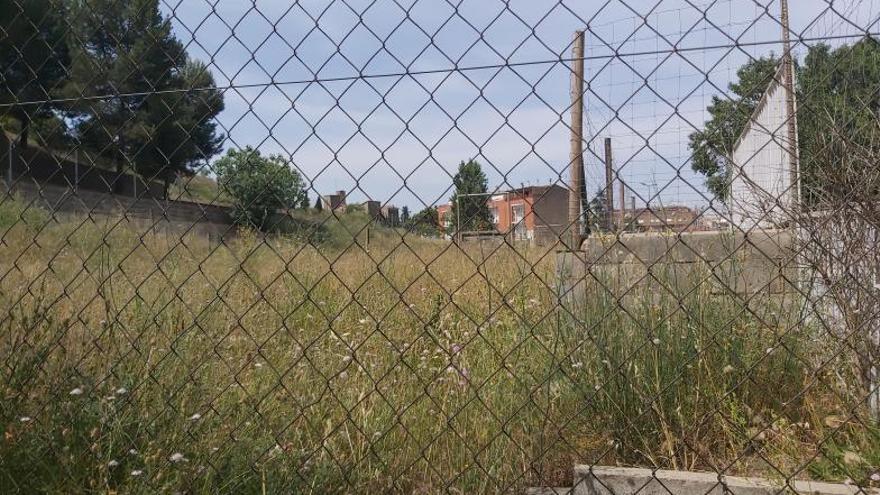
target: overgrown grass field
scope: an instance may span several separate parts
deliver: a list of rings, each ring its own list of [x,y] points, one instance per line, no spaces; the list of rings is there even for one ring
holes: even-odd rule
[[[560,295],[553,249],[492,244],[456,245],[378,229],[368,245],[357,227],[357,242],[326,242],[316,245],[294,239],[242,233],[219,245],[197,237],[144,234],[122,222],[68,219],[56,224],[46,215],[6,202],[0,215],[0,392],[0,426],[0,489],[3,493],[160,492],[205,493],[465,493],[514,492],[530,485],[565,485],[575,463],[638,465],[784,477],[864,480],[880,463],[877,429],[853,419],[859,408],[840,346],[772,301],[744,302],[699,291],[675,295],[639,288],[619,302],[595,279],[576,300]]]

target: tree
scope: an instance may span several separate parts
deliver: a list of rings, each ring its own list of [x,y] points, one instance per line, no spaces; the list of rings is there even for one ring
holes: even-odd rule
[[[179,174],[190,174],[199,162],[204,162],[221,150],[222,137],[217,134],[213,119],[223,108],[222,93],[216,90],[213,78],[205,65],[189,59],[182,44],[172,33],[171,22],[160,13],[158,0],[135,0],[127,2],[112,0],[70,0],[70,42],[71,60],[69,81],[64,89],[65,95],[75,100],[68,108],[77,138],[82,145],[114,160],[118,172],[128,165],[144,177],[162,179],[167,186]]]
[[[146,116],[152,126],[152,135],[146,148],[142,150],[136,163],[136,171],[146,178],[156,178],[163,181],[166,191],[169,184],[180,175],[192,176],[200,165],[221,151],[225,137],[217,131],[216,117],[224,108],[223,94],[215,88],[215,81],[207,66],[199,61],[187,60],[177,82],[185,91],[173,93],[164,98],[163,104],[149,111]]]
[[[880,110],[880,94],[875,90],[880,81],[880,41],[867,36],[853,45],[843,45],[835,49],[823,44],[812,46],[797,71],[798,138],[803,200],[809,205],[828,192],[819,177],[821,167],[842,167],[853,155],[846,150],[853,145],[871,149],[880,146],[876,116]],[[703,130],[690,135],[690,147],[693,153],[692,169],[707,176],[708,189],[719,199],[726,199],[731,167],[729,161],[734,146],[777,71],[779,60],[773,56],[749,62],[738,71],[738,82],[731,84],[732,100],[714,97],[708,111],[711,117]]]
[[[853,191],[844,180],[828,180],[829,170],[844,171],[856,177],[873,176],[874,170],[863,171],[869,161],[858,157],[868,156],[875,157],[880,156],[880,129],[877,118],[880,113],[880,95],[876,92],[880,81],[880,42],[875,38],[864,38],[853,45],[844,45],[832,50],[828,45],[814,46],[809,50],[798,78],[798,130],[803,197],[804,203],[813,204],[819,201],[838,201]],[[871,187],[866,182],[863,187]]]
[[[57,120],[56,113],[58,106],[51,101],[57,96],[58,87],[66,75],[69,62],[69,54],[64,32],[65,4],[49,0],[30,0],[26,1],[0,0],[0,99],[0,103],[12,105],[10,114],[19,123],[21,147],[27,147],[32,123],[47,120]],[[44,102],[27,106],[20,103],[40,101]],[[54,124],[49,123],[50,129],[55,129]]]
[[[323,210],[323,203],[322,199],[320,195],[319,194],[315,201],[314,210],[318,212],[322,212]]]
[[[473,159],[466,162],[461,162],[457,173],[452,180],[456,190],[450,200],[452,205],[450,216],[452,231],[480,231],[489,229],[492,225],[491,216],[487,201],[488,197],[488,181],[479,163]]]
[[[439,222],[439,215],[436,207],[426,207],[410,218],[404,225],[407,230],[411,232],[426,236],[434,237],[438,236],[440,227]]]
[[[600,188],[596,193],[592,200],[589,201],[587,216],[587,232],[600,232],[608,230],[609,222],[609,212],[607,206],[607,198],[605,188]]]
[[[410,218],[410,214],[408,206],[403,206],[401,209],[400,221],[402,225],[406,225]]]
[[[276,155],[265,157],[257,150],[251,147],[240,150],[229,150],[226,155],[215,162],[219,187],[233,198],[235,209],[234,217],[237,224],[266,231],[270,226],[269,222],[273,214],[279,210],[308,208],[309,200],[303,179],[298,172],[292,169],[283,157]]]

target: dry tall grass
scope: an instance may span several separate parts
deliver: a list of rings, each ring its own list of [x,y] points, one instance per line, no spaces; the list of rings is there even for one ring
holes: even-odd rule
[[[368,251],[355,245],[345,249],[245,234],[217,247],[200,238],[144,235],[115,220],[53,222],[35,212],[7,211],[0,249],[0,387],[0,421],[6,434],[0,445],[0,485],[4,492],[157,491],[250,493],[267,492],[511,492],[530,484],[565,484],[573,463],[634,464],[832,478],[866,476],[880,461],[876,429],[853,420],[854,400],[838,389],[832,366],[813,368],[829,343],[805,325],[793,326],[777,307],[756,314],[736,302],[697,292],[681,298],[646,297],[624,310],[595,284],[575,311],[559,301],[552,249],[475,245],[463,248],[389,231],[374,237]],[[848,451],[858,453],[859,463],[842,461]]]

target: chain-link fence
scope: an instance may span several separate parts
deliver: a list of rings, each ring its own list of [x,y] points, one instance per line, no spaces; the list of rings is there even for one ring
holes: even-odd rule
[[[880,239],[880,2],[855,0],[781,0],[531,1],[314,0],[290,2],[181,0],[0,0],[0,154],[3,184],[0,213],[0,487],[4,493],[387,493],[790,493],[871,493],[880,486]]]

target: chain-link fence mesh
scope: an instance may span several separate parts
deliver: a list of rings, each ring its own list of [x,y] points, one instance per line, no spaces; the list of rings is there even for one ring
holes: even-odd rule
[[[719,493],[763,486],[761,493],[869,493],[880,486],[880,244],[880,25],[880,2],[815,0],[624,1],[314,0],[290,2],[179,0],[0,0],[0,153],[4,193],[0,202],[0,486],[4,493],[159,492],[192,493],[521,493],[557,487],[577,493]]]

